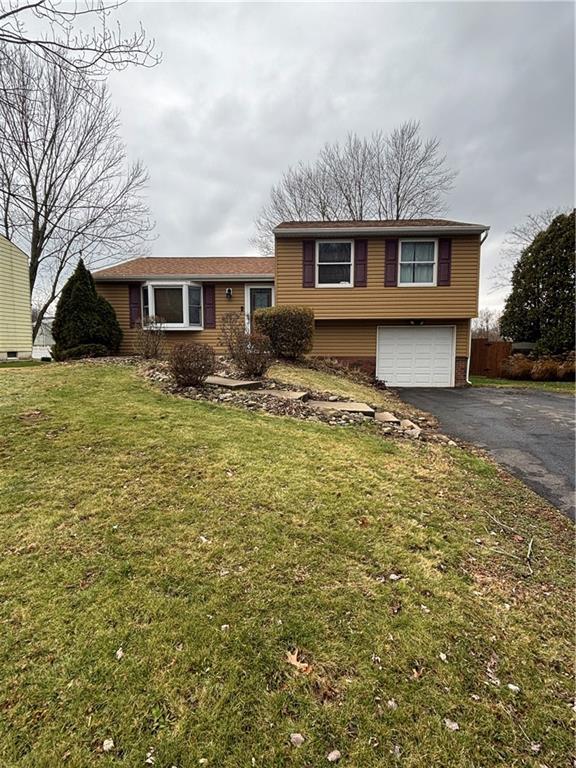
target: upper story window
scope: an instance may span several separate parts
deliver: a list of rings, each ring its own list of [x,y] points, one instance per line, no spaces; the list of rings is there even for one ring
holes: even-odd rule
[[[433,240],[429,241],[419,240],[401,240],[400,245],[399,285],[424,286],[433,286],[436,282],[437,242]]]
[[[316,287],[351,287],[353,283],[353,241],[317,241],[316,246]]]
[[[167,329],[189,328],[202,329],[202,289],[200,285],[184,283],[148,283],[142,287],[142,315],[144,319],[152,317],[157,319]]]

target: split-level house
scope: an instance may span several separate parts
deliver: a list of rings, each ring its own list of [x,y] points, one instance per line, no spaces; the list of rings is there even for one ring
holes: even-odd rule
[[[242,312],[249,328],[254,309],[274,305],[304,305],[312,308],[316,319],[312,355],[335,358],[366,368],[390,386],[421,386],[444,387],[463,386],[467,382],[471,321],[478,313],[480,251],[488,226],[437,219],[391,221],[285,222],[275,228],[275,257],[155,257],[134,259],[93,273],[98,291],[113,304],[124,333],[122,353],[131,353],[136,329],[152,316],[161,318],[169,345],[184,341],[202,341],[221,350],[219,339],[222,316],[230,312]]]

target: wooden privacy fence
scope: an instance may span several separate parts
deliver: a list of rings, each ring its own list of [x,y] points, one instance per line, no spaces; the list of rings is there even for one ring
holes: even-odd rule
[[[504,341],[489,341],[485,338],[473,338],[471,344],[470,374],[475,375],[491,377],[496,377],[500,376],[500,365],[512,352],[512,343]]]

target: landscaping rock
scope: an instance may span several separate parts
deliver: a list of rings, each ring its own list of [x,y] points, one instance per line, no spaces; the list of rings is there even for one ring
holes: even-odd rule
[[[310,401],[309,404],[310,407],[324,411],[343,411],[347,413],[358,413],[373,418],[375,414],[375,410],[365,403],[341,401]]]
[[[237,379],[225,376],[208,376],[206,380],[206,384],[218,386],[234,390],[241,389],[259,389],[261,386],[261,382],[256,380]]]
[[[309,398],[308,392],[304,391],[284,390],[274,388],[276,389],[261,389],[258,394],[264,395],[268,395],[276,397],[299,401],[305,401]]]
[[[375,413],[375,419],[380,422],[389,425],[400,425],[400,421],[393,413],[385,411]]]
[[[418,428],[416,424],[410,420],[408,419],[402,419],[400,422],[400,427],[405,430],[413,429]]]

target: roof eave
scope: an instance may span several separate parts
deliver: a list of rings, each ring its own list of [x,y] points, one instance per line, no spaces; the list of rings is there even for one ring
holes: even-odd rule
[[[98,282],[109,281],[142,281],[165,280],[183,280],[212,281],[231,281],[244,282],[247,280],[262,280],[260,281],[274,280],[274,273],[261,274],[223,275],[180,275],[168,273],[160,274],[136,275],[99,275],[98,272],[93,272],[93,279]]]
[[[315,235],[342,235],[365,234],[369,233],[373,235],[398,234],[480,234],[489,231],[490,227],[485,225],[470,225],[450,226],[419,226],[409,227],[405,226],[393,227],[329,227],[315,228],[311,227],[299,228],[286,228],[278,227],[273,230],[275,235],[290,236]]]

